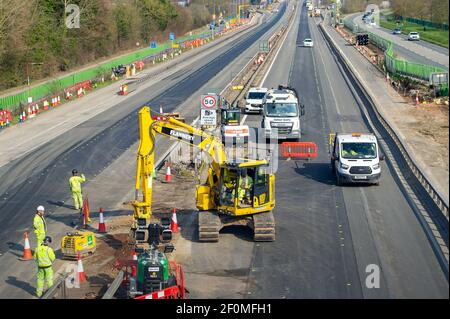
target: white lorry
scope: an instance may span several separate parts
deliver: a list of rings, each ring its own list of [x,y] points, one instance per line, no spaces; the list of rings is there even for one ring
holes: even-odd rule
[[[246,99],[245,112],[248,113],[261,113],[263,100],[268,90],[267,88],[263,88],[253,87],[254,88],[250,88],[247,94]]]
[[[369,183],[378,185],[380,180],[381,172],[380,161],[384,159],[384,155],[380,155],[379,147],[376,136],[371,133],[336,133],[332,142],[331,159],[331,167],[336,176],[336,181],[339,186],[345,183]]]
[[[286,139],[299,140],[301,137],[300,117],[304,115],[304,105],[299,104],[298,96],[294,88],[279,86],[278,89],[269,89],[263,101],[263,117],[261,125],[266,139]]]

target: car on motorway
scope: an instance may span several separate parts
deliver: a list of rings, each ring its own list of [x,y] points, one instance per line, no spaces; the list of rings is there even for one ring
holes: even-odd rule
[[[267,88],[255,87],[251,88],[250,88],[248,92],[246,97],[245,112],[248,113],[261,113],[262,109],[263,100],[268,90]]]
[[[393,28],[392,34],[396,34],[397,35],[402,33],[400,28],[395,28],[394,30]]]
[[[313,47],[313,40],[309,38],[307,38],[303,40],[303,46],[306,47]]]
[[[280,85],[277,89],[269,89],[263,101],[263,118],[261,124],[266,140],[270,139],[297,140],[301,139],[301,134],[300,117],[304,115],[304,105],[300,105],[297,92],[294,88]]]
[[[408,41],[416,41],[420,40],[420,37],[418,32],[410,32],[408,35]]]
[[[334,137],[334,141],[332,145],[331,156],[331,167],[336,176],[336,181],[339,186],[345,183],[362,183],[379,184],[381,173],[380,161],[384,159],[384,155],[380,155],[378,143],[376,136],[371,133],[336,133]]]

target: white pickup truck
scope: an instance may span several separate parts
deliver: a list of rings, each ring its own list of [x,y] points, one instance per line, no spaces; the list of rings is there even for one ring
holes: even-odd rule
[[[380,161],[384,159],[384,155],[380,155],[380,152],[376,136],[371,133],[336,133],[332,144],[331,157],[331,167],[336,176],[336,181],[339,186],[345,183],[369,183],[378,185],[380,180],[381,172]]]
[[[263,113],[262,126],[264,133],[266,139],[286,139],[299,140],[301,137],[300,117],[304,115],[304,106],[299,104],[298,96],[294,88],[279,86],[279,89],[270,89],[265,96],[263,103]]]

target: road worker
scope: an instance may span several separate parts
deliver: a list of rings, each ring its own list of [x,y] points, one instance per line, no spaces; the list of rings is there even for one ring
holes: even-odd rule
[[[78,171],[75,169],[72,170],[72,175],[73,175],[69,180],[69,185],[72,192],[74,202],[74,206],[76,210],[82,210],[83,204],[83,199],[82,194],[81,183],[84,183],[86,180],[84,174],[78,175]]]
[[[35,234],[37,239],[37,246],[40,246],[47,234],[46,223],[44,216],[45,208],[42,206],[38,206],[37,209],[34,219],[33,223],[34,231]]]
[[[36,293],[37,297],[41,297],[43,293],[45,280],[49,289],[53,286],[53,272],[52,265],[55,258],[55,254],[53,250],[49,245],[52,241],[51,237],[46,236],[42,242],[35,251],[34,258],[38,267],[37,278],[37,284]]]
[[[243,204],[250,204],[251,202],[251,191],[253,186],[253,182],[252,178],[248,175],[246,171],[243,171],[239,181],[238,193],[238,197],[239,201]]]

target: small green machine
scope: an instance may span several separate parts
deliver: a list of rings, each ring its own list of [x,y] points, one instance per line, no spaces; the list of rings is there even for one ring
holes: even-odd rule
[[[167,258],[166,254],[153,247],[149,250],[146,250],[139,254],[137,263],[136,282],[136,288],[139,294],[146,294],[166,289],[177,284],[176,275],[171,272],[168,258]]]

